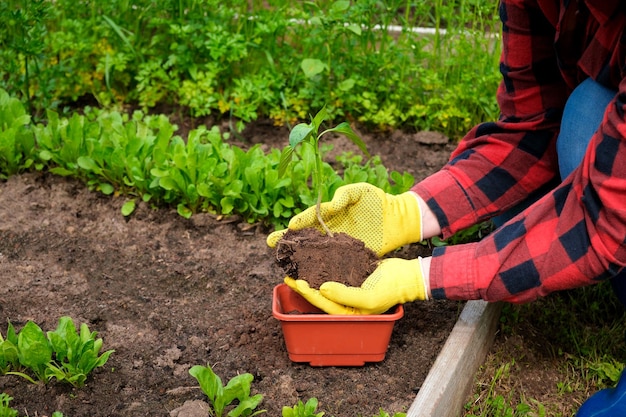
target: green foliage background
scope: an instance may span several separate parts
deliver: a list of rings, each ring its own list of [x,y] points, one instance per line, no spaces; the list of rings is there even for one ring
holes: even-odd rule
[[[56,109],[63,112],[87,102],[111,109],[122,109],[131,104],[149,112],[167,107],[194,118],[209,115],[230,117],[240,129],[248,122],[261,117],[271,117],[278,124],[295,124],[326,105],[332,117],[384,129],[398,128],[434,129],[458,138],[475,122],[495,118],[497,110],[494,97],[498,76],[499,37],[495,3],[481,0],[426,1],[372,0],[307,1],[205,0],[112,0],[108,2],[64,0],[7,0],[0,5],[0,19],[7,24],[0,34],[0,87],[26,102],[33,117],[45,118],[45,109]],[[426,27],[430,32],[415,32],[415,27]]]

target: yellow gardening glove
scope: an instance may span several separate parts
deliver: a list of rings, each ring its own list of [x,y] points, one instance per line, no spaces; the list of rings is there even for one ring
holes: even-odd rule
[[[343,284],[335,282],[324,282],[318,290],[310,288],[306,281],[289,278],[285,278],[284,283],[304,297],[307,301],[329,314],[342,314],[346,315],[363,314],[382,314],[397,304],[401,304],[411,301],[428,299],[428,293],[422,269],[421,258],[410,260],[395,258],[389,258],[381,261],[375,271],[364,281],[360,287],[349,287]]]
[[[364,242],[367,247],[375,252],[379,257],[406,244],[422,241],[422,233],[421,214],[416,195],[411,192],[395,195],[388,194],[379,188],[367,183],[358,183],[343,186],[337,189],[332,200],[321,204],[320,212],[322,218],[330,230],[336,233],[343,232]],[[324,232],[317,218],[315,205],[292,218],[287,229],[274,232],[267,237],[267,246],[274,247],[288,229],[297,230],[314,227]]]

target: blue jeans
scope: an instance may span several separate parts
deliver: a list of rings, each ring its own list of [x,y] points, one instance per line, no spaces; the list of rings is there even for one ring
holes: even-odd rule
[[[588,78],[577,87],[569,97],[563,112],[560,131],[556,145],[560,176],[561,180],[565,179],[570,173],[580,165],[591,138],[601,123],[606,107],[615,96],[618,91],[609,89]],[[494,224],[498,227],[532,204],[546,193],[549,189],[541,189],[526,200],[503,215],[494,218]],[[612,287],[620,301],[626,306],[626,270],[621,272],[611,280]],[[549,188],[553,188],[554,184],[550,184]]]

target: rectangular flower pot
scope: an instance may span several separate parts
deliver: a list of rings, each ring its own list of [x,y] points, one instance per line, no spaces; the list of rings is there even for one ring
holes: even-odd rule
[[[273,290],[273,316],[280,321],[289,357],[293,362],[308,362],[312,366],[362,366],[367,362],[379,362],[384,359],[395,322],[403,316],[404,311],[402,305],[396,306],[388,312],[380,315],[329,315],[316,308],[285,284],[279,284]]]

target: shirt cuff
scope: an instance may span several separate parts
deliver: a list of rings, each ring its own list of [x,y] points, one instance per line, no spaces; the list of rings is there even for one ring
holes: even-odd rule
[[[464,244],[452,246],[434,248],[430,266],[430,273],[429,282],[432,299],[465,300],[481,299],[481,295],[476,285],[477,279],[476,268],[475,249],[473,244]]]
[[[444,169],[430,176],[412,187],[411,190],[419,195],[433,212],[437,218],[442,231],[442,235],[444,239],[451,236],[458,231],[475,224],[479,221],[475,208],[472,204],[468,195],[465,190],[449,171]]]

